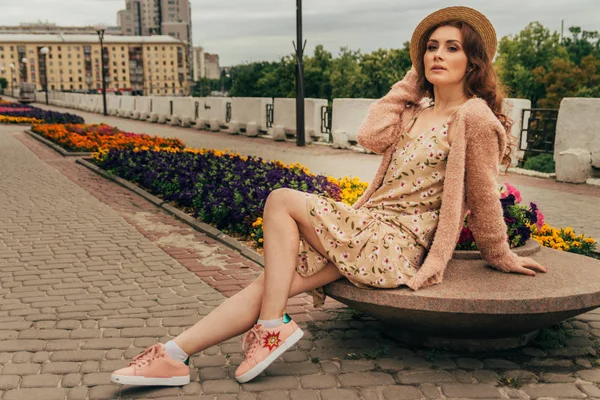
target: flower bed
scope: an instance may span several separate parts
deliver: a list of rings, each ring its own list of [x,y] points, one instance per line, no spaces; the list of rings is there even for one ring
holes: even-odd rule
[[[77,115],[66,113],[62,113],[40,109],[32,106],[19,103],[0,104],[0,115],[10,117],[19,117],[36,119],[41,121],[37,123],[62,124],[83,124],[84,122],[83,118]]]
[[[544,222],[544,217],[535,203],[531,202],[529,207],[520,204],[522,200],[519,190],[506,183],[500,190],[500,200],[504,213],[504,219],[507,226],[507,239],[511,248],[522,246],[530,238],[535,240],[545,247],[582,254],[590,257],[597,246],[593,238],[587,238],[582,234],[577,237],[571,228],[560,229],[551,227]],[[468,224],[470,215],[466,216],[456,249],[461,250],[478,250],[476,243]]]
[[[44,122],[38,119],[23,117],[17,117],[0,115],[0,124],[38,124]]]
[[[324,176],[310,174],[306,169],[298,165],[286,165],[280,162],[267,162],[259,158],[241,156],[237,154],[211,150],[177,149],[165,149],[161,151],[134,149],[122,150],[115,149],[95,156],[95,162],[102,168],[139,185],[150,192],[192,213],[206,223],[213,223],[219,230],[249,236],[252,232],[252,223],[262,214],[265,202],[270,192],[278,188],[285,187],[322,195],[341,200],[341,189]]]
[[[120,149],[147,148],[170,148],[181,149],[185,147],[181,140],[173,138],[164,138],[142,134],[135,134],[122,131],[117,128],[107,125],[65,124],[41,124],[32,126],[32,131],[46,138],[64,148],[65,150],[77,152],[90,152],[107,151],[114,148]]]

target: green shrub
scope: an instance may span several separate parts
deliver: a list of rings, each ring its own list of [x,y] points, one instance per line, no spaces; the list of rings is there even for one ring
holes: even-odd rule
[[[553,159],[553,155],[545,153],[528,158],[525,162],[523,166],[524,169],[532,170],[545,173],[555,173],[555,163]]]

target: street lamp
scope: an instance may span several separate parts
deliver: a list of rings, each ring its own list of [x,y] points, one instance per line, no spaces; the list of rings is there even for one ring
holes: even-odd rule
[[[14,70],[15,66],[14,63],[11,62],[9,66],[11,71],[11,97],[14,97],[14,86],[13,88]]]
[[[23,66],[24,76],[23,82],[27,82],[27,62],[28,62],[27,58],[23,57],[21,61]]]
[[[0,73],[1,71],[3,78],[5,74],[5,69],[4,64],[3,62],[0,66]],[[2,94],[4,94],[4,88],[2,88]]]
[[[44,89],[45,93],[46,105],[50,104],[49,103],[48,90],[48,71],[47,73],[48,68],[47,59],[47,55],[49,51],[48,47],[42,47],[44,48],[40,49],[40,53],[44,56]]]
[[[103,105],[104,115],[106,116],[108,115],[107,111],[106,92],[106,83],[105,70],[104,53],[104,49],[103,45],[104,35],[106,29],[106,25],[100,24],[95,28],[99,38],[100,43],[101,57],[101,67],[102,87]]]

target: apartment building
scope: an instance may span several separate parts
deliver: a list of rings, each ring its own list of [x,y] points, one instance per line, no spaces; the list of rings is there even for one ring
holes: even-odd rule
[[[102,87],[101,53],[98,35],[0,34],[0,77],[6,78],[10,85],[17,85],[21,82],[35,82],[38,90],[43,90],[46,75],[49,90],[85,92],[100,91]],[[107,87],[108,92],[131,92],[135,94],[172,95],[187,95],[189,91],[189,68],[186,55],[187,44],[170,36],[118,36],[104,35],[104,57]],[[48,55],[44,56],[40,50],[45,47],[49,49]]]

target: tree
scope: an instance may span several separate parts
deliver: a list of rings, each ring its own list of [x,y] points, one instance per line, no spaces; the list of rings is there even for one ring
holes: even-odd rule
[[[333,60],[331,78],[330,80],[332,88],[332,98],[353,98],[360,97],[360,92],[362,77],[359,63],[360,55],[360,51],[355,51],[351,50],[346,47],[342,47],[340,50],[339,58]]]
[[[362,78],[361,87],[361,97],[370,98],[379,98],[383,96],[390,90],[391,86],[403,78],[404,74],[411,68],[411,63],[409,49],[409,43],[405,42],[404,49],[389,49],[391,50],[380,49],[369,54],[363,55],[360,61],[360,65]]]
[[[317,45],[315,48],[313,57],[304,57],[304,80],[305,96],[308,98],[321,98],[332,99],[332,89],[331,76],[333,68],[333,58],[332,53],[326,51],[322,45]],[[295,96],[295,89],[294,94],[292,97]]]
[[[4,92],[4,91],[7,87],[8,86],[8,82],[6,78],[0,78],[0,88],[2,91],[3,94]]]
[[[562,44],[565,48],[571,61],[576,65],[580,65],[583,58],[589,55],[592,55],[600,59],[600,43],[598,31],[586,31],[577,26],[569,27],[569,31],[573,37],[567,37],[563,38]]]
[[[205,97],[209,95],[213,91],[217,91],[221,89],[221,80],[216,79],[200,78],[200,80],[196,81],[192,89],[192,97]]]
[[[552,33],[538,22],[531,22],[515,38],[510,35],[505,37],[500,40],[496,65],[500,79],[507,87],[509,91],[509,97],[516,97],[530,99],[534,108],[540,99],[546,96],[543,80],[539,79],[540,70],[538,70],[538,79],[533,71],[540,66],[547,72],[551,69],[552,61],[556,58],[567,60],[569,56],[564,47],[560,45],[560,38],[557,32]]]
[[[550,70],[546,71],[544,67],[538,67],[533,72],[536,78],[536,82],[540,83],[545,87],[546,97],[538,101],[538,106],[544,108],[559,108],[561,100],[565,97],[574,97],[578,92],[584,81],[584,76],[582,70],[571,61],[557,58],[552,61]]]

